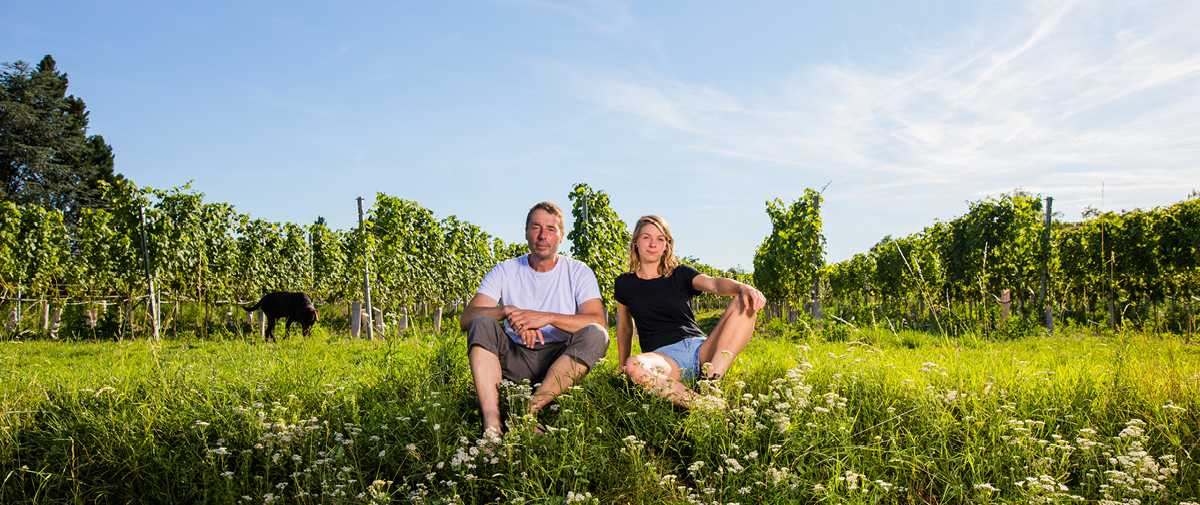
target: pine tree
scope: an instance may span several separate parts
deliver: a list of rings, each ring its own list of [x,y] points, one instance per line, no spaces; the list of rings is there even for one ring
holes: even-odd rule
[[[47,54],[35,68],[23,61],[2,64],[0,75],[0,199],[22,204],[32,204],[63,212],[69,227],[78,222],[83,208],[103,207],[104,184],[123,178],[113,173],[114,163],[112,148],[100,135],[87,136],[88,114],[83,100],[67,94],[68,75],[57,70],[54,59]]]

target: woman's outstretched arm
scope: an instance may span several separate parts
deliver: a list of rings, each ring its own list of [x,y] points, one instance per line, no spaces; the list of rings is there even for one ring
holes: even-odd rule
[[[741,298],[744,306],[750,313],[755,313],[765,307],[765,296],[756,288],[729,278],[714,278],[700,273],[692,280],[693,288],[697,290],[721,296],[737,296]]]

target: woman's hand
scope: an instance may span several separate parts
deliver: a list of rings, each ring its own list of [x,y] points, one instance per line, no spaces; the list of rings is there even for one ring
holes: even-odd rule
[[[765,296],[758,290],[748,285],[743,284],[741,292],[737,295],[741,300],[744,306],[749,313],[753,314],[764,308],[766,304]]]

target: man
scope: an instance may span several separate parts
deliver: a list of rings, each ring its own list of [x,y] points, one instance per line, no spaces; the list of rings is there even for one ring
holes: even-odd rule
[[[484,438],[496,439],[502,434],[497,387],[502,378],[517,382],[528,379],[533,383],[541,383],[533,397],[529,412],[534,415],[585,374],[606,354],[609,342],[602,303],[595,275],[585,263],[557,254],[558,247],[564,237],[563,213],[554,203],[542,202],[534,206],[527,215],[525,230],[530,252],[524,256],[501,262],[485,276],[476,294],[464,310],[459,325],[468,332],[468,357],[483,416]]]

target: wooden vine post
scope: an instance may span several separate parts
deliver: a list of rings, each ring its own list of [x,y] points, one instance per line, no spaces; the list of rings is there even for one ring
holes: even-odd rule
[[[11,314],[10,320],[8,324],[8,330],[20,332],[20,324],[22,309],[23,285],[18,283],[17,298],[15,308]]]
[[[1047,303],[1048,268],[1050,255],[1049,252],[1052,227],[1051,225],[1053,197],[1045,197],[1045,234],[1042,243],[1047,252],[1042,267],[1042,272],[1039,297],[1039,305],[1043,310],[1043,325],[1052,332],[1054,328],[1053,317],[1051,308]]]
[[[158,306],[153,277],[152,277],[148,254],[144,206],[139,205],[139,211],[141,226],[141,244],[143,261],[146,273],[146,278],[148,282],[148,303],[152,318],[153,340],[160,340]]]
[[[369,251],[369,241],[363,252],[364,258],[363,291],[368,317],[374,313],[371,300],[370,284]],[[360,230],[364,230],[364,225],[362,205],[363,200],[362,196],[357,198]],[[374,324],[367,324],[367,339],[374,339]]]
[[[812,236],[813,243],[817,245],[813,247],[812,264],[814,273],[813,278],[811,311],[810,316],[817,321],[818,328],[824,327],[820,322],[823,318],[820,296],[820,275],[816,272],[820,272],[821,262],[820,232],[819,228],[814,227],[812,231],[813,237]],[[812,206],[814,215],[819,216],[820,195],[819,193],[812,196]]]

